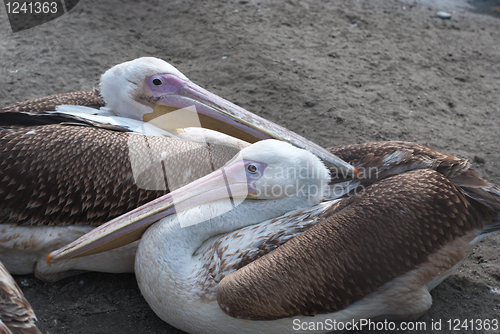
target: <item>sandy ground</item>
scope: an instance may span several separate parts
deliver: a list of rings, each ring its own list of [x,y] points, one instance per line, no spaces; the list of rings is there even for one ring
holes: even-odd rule
[[[112,65],[141,56],[155,56],[169,61],[196,83],[260,115],[283,125],[326,147],[341,144],[389,140],[414,141],[473,161],[473,169],[481,176],[500,185],[500,32],[500,1],[426,1],[360,0],[327,2],[310,0],[267,1],[263,0],[237,1],[112,1],[82,0],[69,14],[30,30],[12,34],[3,5],[0,11],[0,105],[60,92],[91,89],[97,86],[100,74]],[[54,284],[41,282],[32,276],[16,277],[38,316],[42,333],[180,333],[157,318],[140,295],[133,275],[111,275],[94,273],[66,279]],[[483,240],[458,271],[433,291],[434,306],[420,320],[426,322],[429,334],[432,321],[454,319],[500,319],[500,235]],[[441,20],[434,15],[439,10],[446,10],[453,14],[452,20]]]

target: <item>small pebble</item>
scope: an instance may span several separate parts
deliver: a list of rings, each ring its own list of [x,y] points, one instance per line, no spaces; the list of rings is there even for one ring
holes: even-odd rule
[[[444,12],[440,11],[441,12],[437,12],[436,14],[439,18],[444,19],[451,19],[451,14],[449,13]]]
[[[485,162],[484,158],[478,156],[474,156],[474,162],[478,163],[479,164],[484,164]]]
[[[20,285],[23,287],[29,287],[33,286],[33,282],[30,280],[26,279],[22,279],[20,282]]]
[[[222,58],[223,60],[227,59],[227,56],[223,56]]]

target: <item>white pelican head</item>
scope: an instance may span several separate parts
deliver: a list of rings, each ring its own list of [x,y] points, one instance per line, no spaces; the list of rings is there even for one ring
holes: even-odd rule
[[[356,169],[323,148],[291,131],[258,116],[206,90],[192,82],[173,66],[162,60],[150,57],[143,57],[114,66],[102,75],[101,82],[101,94],[108,108],[112,110],[116,115],[146,122],[181,109],[188,109],[196,113],[197,125],[188,125],[184,124],[185,113],[176,118],[182,125],[171,124],[155,125],[166,130],[198,126],[220,132],[251,143],[264,139],[276,139],[288,142],[297,147],[308,150],[324,161],[329,167],[340,169],[343,175],[357,175]]]
[[[287,197],[290,201],[293,197],[299,206],[308,206],[316,204],[323,198],[324,190],[330,180],[328,170],[318,157],[305,150],[298,149],[287,143],[274,140],[266,140],[255,143],[243,150],[227,164],[229,168],[243,167],[245,173],[250,198],[269,200],[279,199]],[[233,175],[245,179],[236,173]]]
[[[185,84],[189,82],[188,78],[186,77],[172,65],[160,59],[152,57],[143,57],[119,64],[106,71],[102,76],[100,86],[102,96],[107,106],[118,114],[119,116],[146,121],[145,115],[152,113],[158,99],[164,95],[176,93]]]

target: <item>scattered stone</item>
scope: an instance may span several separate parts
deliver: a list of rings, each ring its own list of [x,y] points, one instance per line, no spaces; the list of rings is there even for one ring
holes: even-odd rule
[[[440,11],[441,12],[437,12],[436,14],[439,18],[444,19],[451,19],[451,16],[453,16],[449,13],[444,12]]]
[[[23,279],[17,283],[23,287],[32,287],[34,284],[32,280],[30,279]]]
[[[343,123],[346,121],[340,116],[335,116],[334,118],[336,123],[341,124],[339,123]]]
[[[304,106],[310,108],[315,106],[317,104],[315,103],[310,101],[306,101],[304,104]]]
[[[474,156],[474,162],[480,164],[484,164],[485,162],[484,158],[478,156]]]

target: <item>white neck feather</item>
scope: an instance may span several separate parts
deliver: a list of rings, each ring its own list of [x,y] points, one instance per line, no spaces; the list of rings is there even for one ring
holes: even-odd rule
[[[161,220],[147,230],[141,240],[142,248],[147,249],[163,259],[163,262],[170,268],[165,268],[166,271],[183,273],[185,267],[189,267],[188,262],[193,254],[201,245],[204,241],[215,235],[230,232],[280,216],[287,212],[316,205],[319,201],[315,199],[310,201],[297,197],[287,197],[282,199],[270,200],[246,200],[232,209],[214,218],[206,220],[199,217],[205,217],[210,214],[214,215],[222,206],[221,200],[201,205],[165,218]],[[185,227],[181,227],[181,222],[201,221],[200,223]],[[140,265],[144,265],[144,261],[140,260]]]
[[[273,218],[277,217],[289,211],[313,205],[318,203],[311,203],[301,198],[288,198],[273,200],[249,200],[245,201],[232,210],[219,216],[195,225],[181,228],[179,219],[198,219],[198,216],[214,210],[219,203],[215,202],[202,205],[173,216],[165,218],[149,228],[142,237],[136,256],[135,271],[139,286],[145,298],[157,315],[165,321],[175,326],[182,327],[180,321],[185,324],[185,316],[201,312],[207,305],[203,306],[196,300],[200,297],[195,295],[195,291],[200,291],[200,286],[195,282],[205,278],[192,277],[196,273],[193,255],[203,242],[214,235],[229,232]]]
[[[141,82],[135,82],[129,81],[122,75],[115,74],[114,68],[104,73],[101,79],[101,95],[106,104],[106,107],[110,109],[117,116],[125,117],[143,121],[142,116],[147,113],[152,113],[152,108],[140,103],[139,103],[132,98],[133,94],[137,91],[143,88]]]

